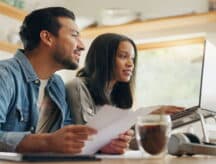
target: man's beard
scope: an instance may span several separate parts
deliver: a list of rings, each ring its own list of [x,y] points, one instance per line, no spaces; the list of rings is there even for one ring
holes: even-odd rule
[[[71,60],[68,56],[68,58],[65,57],[64,59],[63,57],[60,53],[56,52],[53,56],[55,61],[59,64],[61,64],[64,68],[65,69],[74,70],[78,68],[78,64]]]

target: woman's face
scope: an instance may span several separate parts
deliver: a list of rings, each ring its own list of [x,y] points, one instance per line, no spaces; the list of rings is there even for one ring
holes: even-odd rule
[[[133,45],[128,41],[121,41],[117,50],[116,58],[115,62],[114,75],[115,75],[113,80],[117,81],[118,82],[129,82],[133,73],[134,65],[134,61],[135,53]]]

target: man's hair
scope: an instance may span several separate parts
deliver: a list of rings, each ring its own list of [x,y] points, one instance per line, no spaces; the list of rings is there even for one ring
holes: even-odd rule
[[[66,17],[75,20],[75,16],[73,12],[68,10],[68,9],[61,7],[49,7],[47,8],[39,9],[32,12],[28,15],[25,18],[19,32],[21,40],[22,40],[24,47],[25,50],[30,51],[37,47],[39,45],[40,41],[40,33],[42,30],[46,30],[53,34],[53,35],[58,36],[58,30],[60,29],[61,25],[58,20],[58,17]]]
[[[118,107],[124,108],[128,108],[132,107],[133,101],[134,77],[135,79],[135,67],[133,73],[133,74],[129,82],[118,82],[115,84],[111,93],[111,100],[107,96],[106,91],[107,83],[109,83],[115,75],[115,67],[116,67],[115,63],[117,50],[121,41],[127,41],[131,43],[134,49],[135,53],[134,62],[134,66],[136,66],[137,49],[135,43],[129,38],[123,35],[116,34],[112,33],[106,33],[108,34],[103,34],[97,37],[92,43],[87,54],[85,61],[85,66],[77,74],[78,77],[84,77],[87,86],[91,94],[96,105],[112,104]]]

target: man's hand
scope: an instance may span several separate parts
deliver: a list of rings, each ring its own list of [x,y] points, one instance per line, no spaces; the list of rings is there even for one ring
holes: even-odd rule
[[[51,133],[31,134],[26,136],[19,144],[16,149],[17,152],[47,152],[66,153],[75,154],[81,152],[83,147],[84,147],[84,143],[88,138],[91,135],[95,134],[96,130],[87,126],[83,125],[69,125],[60,129],[55,132]]]
[[[183,111],[185,108],[181,107],[173,106],[163,106],[158,109],[150,113],[153,114],[172,114]]]
[[[89,138],[87,137],[96,133],[96,130],[84,125],[69,125],[55,132],[50,134],[50,146],[51,150],[55,152],[68,153],[74,154],[79,153],[81,152],[83,147],[84,147],[84,142]]]
[[[134,131],[133,130],[129,130],[124,133],[125,134],[120,134],[118,138],[117,139],[113,139],[110,143],[104,146],[100,151],[101,153],[110,154],[123,154],[128,147],[129,147],[129,143],[131,140],[134,134]]]

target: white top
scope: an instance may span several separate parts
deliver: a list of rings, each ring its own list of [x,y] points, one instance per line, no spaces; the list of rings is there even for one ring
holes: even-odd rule
[[[41,104],[44,97],[45,89],[46,86],[48,82],[48,80],[40,80],[40,84],[38,98],[37,105],[39,110],[41,105]]]
[[[36,129],[36,133],[37,133],[43,130],[41,130],[44,123],[44,121],[45,123],[47,119],[46,119],[47,117],[45,109],[41,108],[45,93],[45,88],[47,84],[48,80],[40,80],[40,84],[38,96],[37,106],[39,111],[39,116],[37,125]]]

